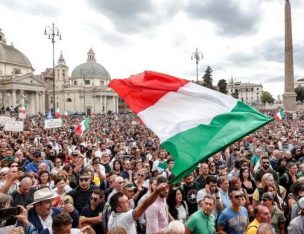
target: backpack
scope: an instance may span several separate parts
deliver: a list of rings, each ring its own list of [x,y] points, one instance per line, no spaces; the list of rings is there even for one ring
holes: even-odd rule
[[[112,212],[112,209],[109,203],[107,202],[104,207],[102,212],[102,216],[103,220],[101,224],[102,224],[102,229],[104,233],[107,233],[108,231],[108,221],[110,216]]]

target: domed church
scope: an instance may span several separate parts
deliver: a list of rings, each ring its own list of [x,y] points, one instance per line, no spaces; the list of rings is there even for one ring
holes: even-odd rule
[[[60,57],[55,68],[55,96],[56,100],[55,105],[59,109],[61,113],[66,112],[85,112],[86,114],[99,113],[106,113],[110,111],[116,113],[118,112],[118,95],[111,90],[113,89],[107,88],[111,78],[109,72],[100,64],[96,62],[95,53],[91,48],[87,53],[87,61],[77,66],[72,72],[70,77],[68,77],[69,69],[61,52]],[[47,98],[49,101],[49,107],[52,108],[52,83],[45,80],[47,85]]]
[[[21,52],[12,45],[7,45],[5,35],[0,28],[0,113],[3,113],[6,108],[11,106],[15,108],[19,105],[25,105],[28,114],[35,114],[39,112],[44,112],[45,108],[44,103],[44,93],[45,89],[44,82],[40,77],[33,74],[34,70],[28,58]]]

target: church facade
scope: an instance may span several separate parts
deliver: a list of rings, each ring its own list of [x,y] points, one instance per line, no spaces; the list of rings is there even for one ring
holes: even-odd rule
[[[110,112],[114,113],[118,113],[118,95],[111,90],[113,89],[107,88],[111,78],[109,73],[103,66],[96,62],[94,50],[90,49],[87,53],[87,61],[77,66],[72,72],[70,77],[68,76],[69,72],[69,69],[61,53],[60,57],[55,68],[55,103],[56,109],[59,109],[60,113],[68,112],[72,113],[77,112],[83,112],[87,114],[91,114],[106,113]],[[46,95],[46,100],[48,100],[47,106],[51,109],[53,105],[53,94],[52,83],[45,79],[47,88]]]
[[[45,108],[44,101],[44,96],[45,88],[44,81],[38,76],[33,74],[34,70],[28,58],[21,52],[12,45],[7,45],[4,33],[0,29],[0,109],[3,110],[10,106],[15,107],[19,105],[25,105],[28,114],[35,114],[39,112],[44,112]]]
[[[56,109],[59,109],[61,114],[65,112],[85,112],[86,114],[114,112],[115,113],[119,112],[118,107],[118,96],[107,86],[111,79],[109,73],[103,66],[96,62],[94,50],[90,49],[87,54],[87,61],[79,65],[72,71],[71,76],[69,76],[69,69],[61,53],[59,59],[55,68],[55,101],[53,96],[53,69],[49,68],[44,72],[39,75],[34,75],[34,69],[28,58],[21,52],[12,45],[7,45],[4,33],[0,30],[0,110],[4,111],[8,107],[16,107],[20,105],[24,105],[28,115],[36,114],[39,112],[43,114],[52,110],[54,100]]]

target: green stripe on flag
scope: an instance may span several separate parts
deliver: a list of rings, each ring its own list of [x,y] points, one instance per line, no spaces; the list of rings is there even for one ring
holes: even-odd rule
[[[238,101],[236,106],[232,110],[231,112],[219,115],[214,118],[209,125],[199,125],[196,127],[180,133],[170,138],[162,143],[162,147],[166,149],[173,156],[175,163],[173,170],[175,177],[170,183],[174,183],[179,181],[193,171],[200,162],[205,160],[219,151],[225,148],[231,144],[247,135],[273,120],[273,119],[262,114],[242,102]]]

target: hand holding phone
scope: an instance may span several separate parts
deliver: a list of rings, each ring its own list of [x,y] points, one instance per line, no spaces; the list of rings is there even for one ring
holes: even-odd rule
[[[19,215],[21,212],[21,208],[19,207],[9,207],[11,208],[6,208],[0,209],[0,220],[5,220],[13,218],[17,215]]]

